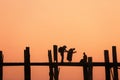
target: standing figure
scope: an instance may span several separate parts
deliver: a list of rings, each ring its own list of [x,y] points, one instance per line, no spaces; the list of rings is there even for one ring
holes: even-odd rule
[[[87,56],[84,51],[83,56],[83,62],[87,62]]]
[[[64,52],[67,52],[66,48],[67,48],[65,45],[61,47],[59,47],[58,51],[60,52],[61,58],[61,63],[65,62],[64,61]]]
[[[75,50],[74,52],[75,48],[70,48],[67,55],[67,59],[70,63],[72,60],[73,53],[77,53],[76,52]]]

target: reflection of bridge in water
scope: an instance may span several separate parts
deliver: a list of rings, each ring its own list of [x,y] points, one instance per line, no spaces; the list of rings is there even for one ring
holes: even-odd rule
[[[105,62],[92,62],[92,57],[88,57],[88,61],[84,63],[78,62],[62,62],[64,63],[58,62],[57,55],[58,57],[57,53],[57,49],[58,51],[57,45],[54,45],[53,48],[53,54],[52,56],[51,50],[48,50],[48,56],[49,62],[30,62],[30,56],[29,47],[26,47],[25,51],[24,49],[24,62],[4,62],[3,64],[3,59],[2,55],[3,57],[2,51],[0,51],[0,80],[3,80],[3,67],[8,66],[24,66],[24,80],[31,80],[31,66],[49,66],[49,75],[50,79],[48,80],[59,80],[59,76],[60,70],[59,66],[75,66],[79,67],[79,66],[83,67],[83,72],[84,80],[93,80],[93,67],[97,67],[98,66],[105,67],[105,77],[106,79],[104,80],[119,80],[118,77],[118,69],[120,68],[118,68],[120,65],[120,63],[117,62],[117,57],[116,46],[112,46],[112,50],[113,62],[109,62],[109,52],[108,50],[104,50],[104,58]],[[53,56],[53,58],[51,57]],[[54,58],[54,62],[53,60]]]

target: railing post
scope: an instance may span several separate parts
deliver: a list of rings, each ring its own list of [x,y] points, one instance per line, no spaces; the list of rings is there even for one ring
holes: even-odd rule
[[[84,80],[88,80],[88,72],[87,68],[88,68],[87,62],[84,62],[83,65],[83,72]]]
[[[56,63],[54,67],[54,78],[55,80],[59,80],[59,76],[60,68],[58,68],[58,63]]]
[[[31,75],[30,62],[30,54],[29,47],[26,47],[25,51],[24,49],[24,80],[31,80]]]
[[[3,80],[3,55],[1,50],[0,53],[0,80]]]
[[[53,45],[53,50],[54,60],[57,64],[58,60],[58,56],[57,52],[58,50],[57,49],[57,45]]]
[[[114,65],[113,68],[114,80],[119,80],[118,77],[118,70],[117,61],[117,57],[116,46],[112,46],[112,51],[113,61]]]
[[[93,80],[93,70],[92,61],[92,57],[88,57],[88,80]]]
[[[105,64],[105,68],[106,80],[110,80],[110,72],[109,59],[109,51],[108,50],[104,50],[104,56]]]
[[[59,74],[60,68],[58,68],[58,59],[57,55],[58,57],[57,50],[58,52],[57,45],[53,45],[53,48],[54,60],[56,64],[54,66],[54,78],[55,80],[59,80]]]
[[[53,80],[53,75],[54,77],[53,70],[52,59],[52,55],[51,50],[48,50],[48,54],[49,64],[49,76],[50,76],[49,80]]]

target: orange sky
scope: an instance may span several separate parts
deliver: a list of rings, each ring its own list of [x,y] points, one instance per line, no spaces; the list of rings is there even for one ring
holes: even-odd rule
[[[90,0],[92,1],[86,0],[51,0],[53,1],[47,0],[0,0],[0,48],[4,53],[4,61],[7,62],[23,62],[23,51],[26,46],[30,46],[31,50],[31,61],[34,62],[34,61],[38,62],[42,61],[46,62],[48,61],[47,56],[47,51],[48,49],[52,49],[52,44],[56,44],[60,46],[65,44],[69,47],[67,48],[75,47],[77,51],[77,52],[73,57],[73,61],[78,61],[82,58],[82,54],[85,50],[88,56],[92,56],[93,57],[93,61],[104,61],[103,56],[103,52],[106,48],[110,50],[110,55],[112,55],[111,52],[111,48],[112,44],[117,46],[118,57],[120,57],[120,53],[119,55],[120,49],[120,37],[119,39],[120,31],[120,1],[118,0]],[[83,78],[82,75],[82,68],[74,67],[75,68],[69,67],[61,67],[61,72],[60,76],[61,80],[79,80]],[[4,70],[4,80],[23,80],[23,67],[5,67]],[[41,79],[44,80],[48,80],[48,67],[32,67],[32,80],[37,80]],[[94,73],[95,75],[94,80],[105,80],[103,75],[105,71],[100,72],[98,67],[97,69],[96,67]],[[69,75],[75,75],[71,77],[67,77],[69,73]],[[105,68],[100,68],[101,70],[105,70],[103,69]],[[16,69],[17,70],[17,74],[16,73]],[[16,74],[14,78],[14,74]],[[120,59],[117,60],[120,61]]]

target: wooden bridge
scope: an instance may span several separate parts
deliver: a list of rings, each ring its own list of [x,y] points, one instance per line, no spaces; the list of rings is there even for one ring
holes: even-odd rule
[[[60,70],[59,66],[74,66],[83,67],[83,72],[84,80],[93,80],[93,67],[99,66],[104,67],[105,67],[105,77],[106,79],[104,80],[119,80],[118,74],[118,70],[120,65],[120,63],[117,62],[117,57],[116,46],[112,46],[112,50],[113,62],[109,62],[109,52],[108,50],[104,50],[104,61],[106,62],[92,62],[92,57],[88,57],[88,61],[86,62],[62,62],[64,63],[58,62],[58,57],[57,59],[58,55],[57,56],[58,52],[58,48],[57,45],[53,45],[53,53],[52,55],[51,50],[48,50],[48,56],[49,62],[30,62],[30,51],[29,49],[31,48],[27,47],[26,48],[24,51],[24,62],[3,62],[3,54],[1,50],[0,53],[0,80],[3,80],[3,67],[8,66],[24,66],[24,80],[31,80],[31,66],[49,66],[49,72],[48,74],[50,78],[48,79],[51,80],[59,80],[59,76]],[[113,76],[111,79],[111,68],[113,68]]]

